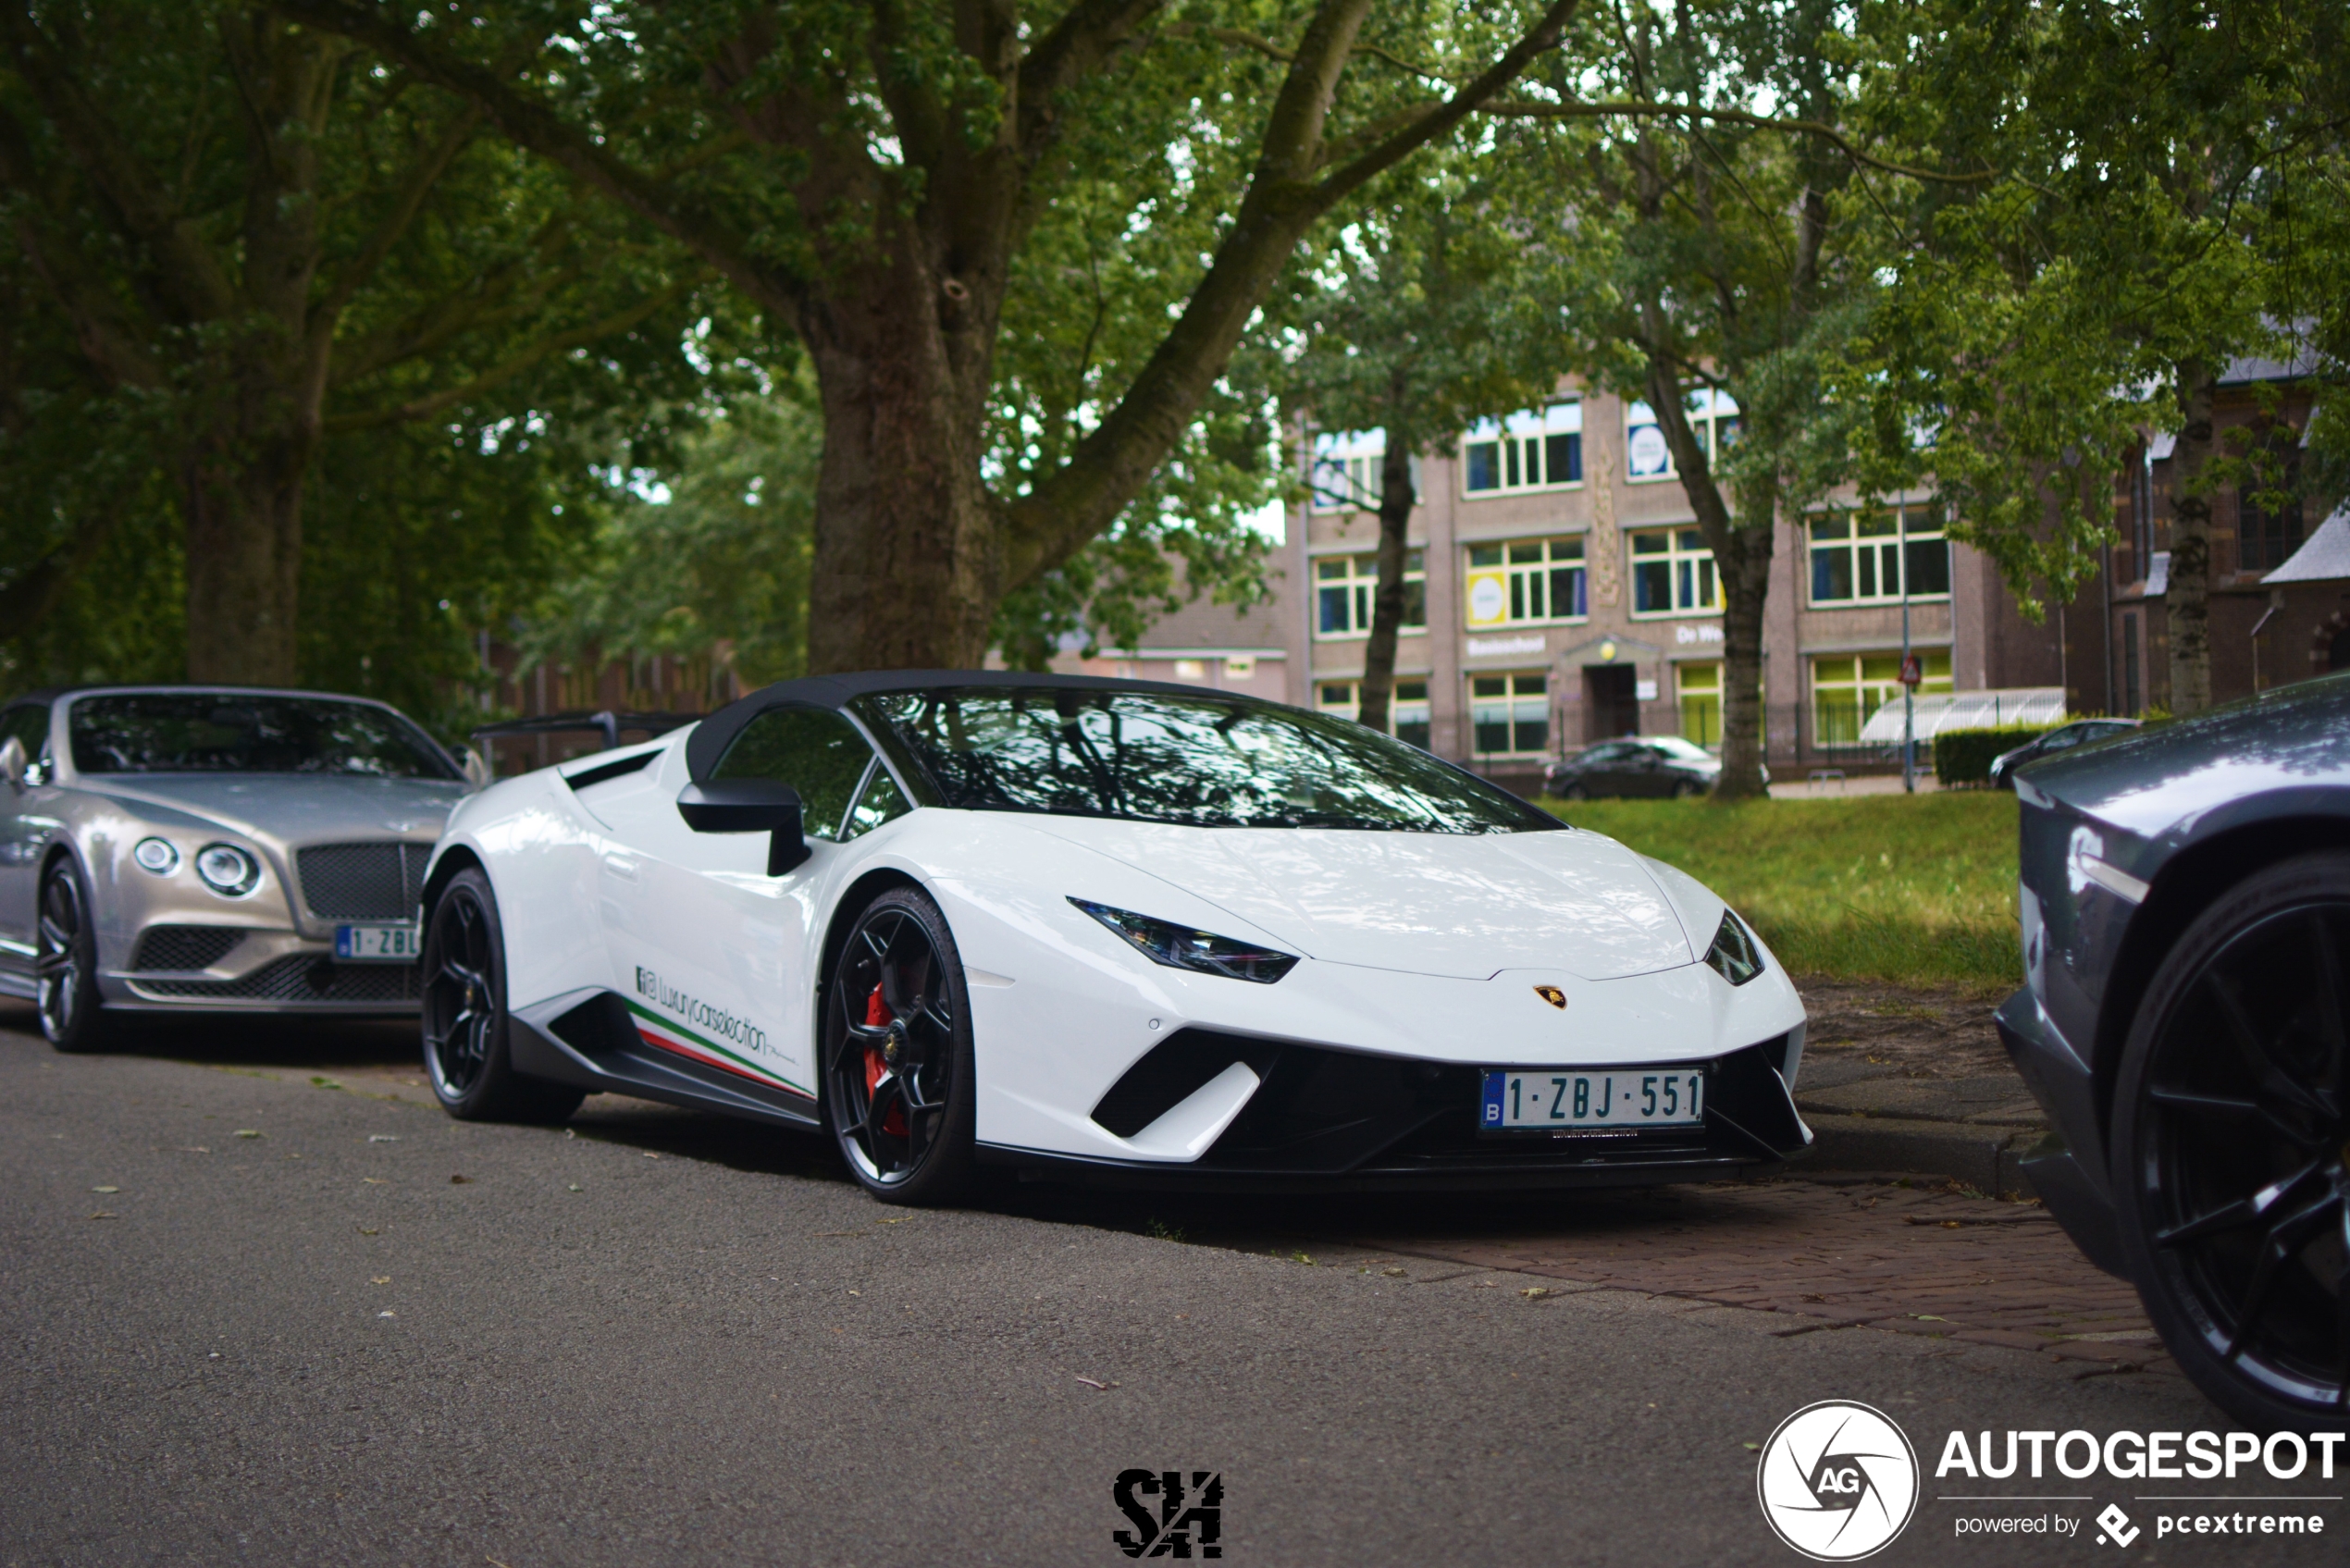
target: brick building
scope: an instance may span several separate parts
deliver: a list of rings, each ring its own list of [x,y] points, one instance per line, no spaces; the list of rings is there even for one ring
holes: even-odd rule
[[[1723,630],[1719,582],[1662,436],[1646,404],[1570,388],[1546,408],[1463,433],[1454,457],[1422,456],[1410,535],[1413,612],[1398,657],[1397,727],[1443,755],[1514,783],[1532,776],[1546,759],[1614,734],[1673,733],[1711,747],[1720,738]],[[2035,624],[2022,616],[1987,556],[1945,537],[1929,493],[1917,493],[1868,520],[1833,512],[1778,523],[1764,639],[1766,753],[1782,769],[1882,760],[1858,745],[1867,717],[1897,696],[1906,605],[1909,645],[1923,664],[1922,692],[2062,687],[2072,711],[2105,711],[2103,586]],[[1313,499],[1290,515],[1280,607],[1288,646],[1288,700],[1351,715],[1367,641],[1380,437],[1319,437],[1311,454]],[[1692,419],[1713,451],[1736,439],[1738,411],[1725,397],[1699,393]]]

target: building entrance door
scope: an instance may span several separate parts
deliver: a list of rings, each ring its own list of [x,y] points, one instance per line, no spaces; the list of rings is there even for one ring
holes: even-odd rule
[[[1628,665],[1597,665],[1586,667],[1584,673],[1587,699],[1587,741],[1594,742],[1639,733],[1639,716],[1635,669]]]

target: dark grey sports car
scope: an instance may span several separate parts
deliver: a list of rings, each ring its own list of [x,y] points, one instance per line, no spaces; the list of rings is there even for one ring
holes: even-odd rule
[[[2022,944],[2028,983],[1999,1009],[2001,1037],[2058,1130],[2023,1167],[2049,1208],[2093,1262],[2134,1282],[2167,1347],[2205,1392],[2236,1419],[2260,1429],[2340,1427],[2350,1410],[2350,674],[2276,689],[2258,698],[2037,764],[2019,775]]]

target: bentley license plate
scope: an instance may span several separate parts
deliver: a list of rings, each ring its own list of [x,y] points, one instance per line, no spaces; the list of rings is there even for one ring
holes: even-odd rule
[[[355,962],[414,963],[418,960],[420,946],[417,928],[411,923],[391,924],[341,924],[336,928],[335,950],[338,960]]]
[[[1530,1129],[1588,1130],[1683,1126],[1701,1123],[1706,1074],[1699,1067],[1576,1069],[1494,1070],[1484,1073],[1479,1125],[1482,1130]]]

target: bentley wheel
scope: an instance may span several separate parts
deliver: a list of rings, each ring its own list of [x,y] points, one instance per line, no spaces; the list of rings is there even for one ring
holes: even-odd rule
[[[2224,895],[2180,937],[2141,1005],[2122,1056],[2115,1105],[2115,1191],[2126,1257],[2153,1322],[2182,1367],[2214,1401],[2243,1423],[2265,1430],[2340,1425],[2350,1406],[2350,851],[2303,855],[2258,873]]]
[[[461,1119],[559,1122],[570,1116],[584,1097],[583,1091],[521,1077],[509,1066],[503,947],[493,892],[478,869],[460,871],[443,890],[431,914],[423,948],[423,1055],[428,1080],[444,1108]]]
[[[103,1042],[105,1023],[96,983],[95,931],[77,864],[70,858],[59,858],[43,876],[39,896],[35,956],[36,1006],[43,1032],[56,1050],[72,1054],[95,1050]]]
[[[951,1201],[969,1189],[974,1167],[974,1075],[967,992],[953,939],[935,903],[916,889],[897,888],[884,893],[864,910],[848,936],[831,984],[826,1013],[826,1111],[849,1168],[869,1192],[887,1202],[920,1205]]]
[[[1564,793],[1564,798],[1574,801],[1583,801],[1589,798],[1588,788],[1580,783],[1569,784]]]

